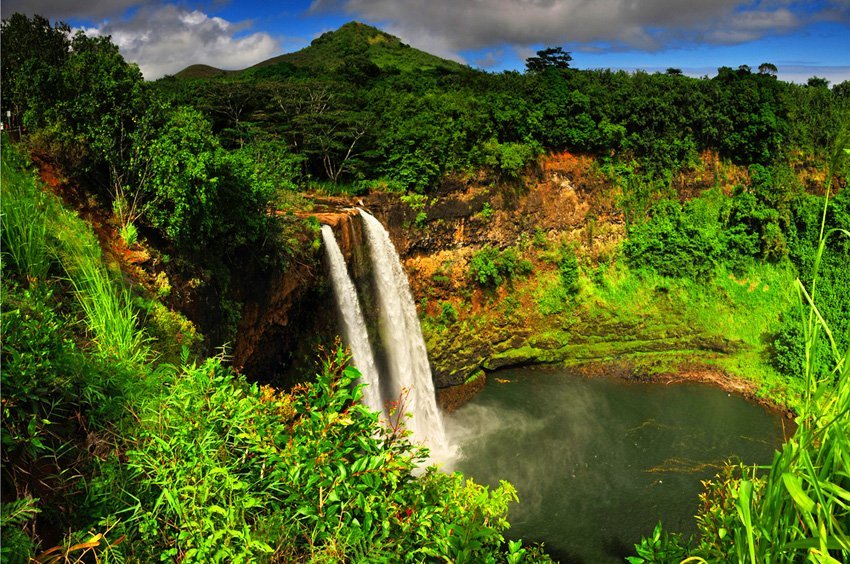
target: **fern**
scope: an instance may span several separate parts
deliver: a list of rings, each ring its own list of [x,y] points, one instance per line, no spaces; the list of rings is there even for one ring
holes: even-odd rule
[[[40,510],[36,505],[38,498],[26,497],[12,502],[0,504],[0,531],[2,531],[2,542],[0,548],[0,559],[4,562],[28,562],[34,547],[32,538],[25,531],[23,526],[35,519]]]

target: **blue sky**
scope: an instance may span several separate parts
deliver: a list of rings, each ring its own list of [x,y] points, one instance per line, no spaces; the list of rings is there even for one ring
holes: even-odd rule
[[[850,79],[850,0],[793,1],[789,0],[492,0],[308,0],[284,2],[252,0],[165,1],[158,0],[5,0],[2,5],[3,17],[15,11],[61,19],[92,34],[110,34],[127,59],[138,63],[147,78],[151,80],[198,62],[228,69],[243,68],[273,56],[305,47],[315,37],[352,20],[366,22],[398,36],[415,47],[489,71],[524,68],[524,59],[545,46],[562,46],[573,54],[574,67],[661,70],[674,66],[693,76],[714,75],[718,66],[758,65],[766,61],[778,66],[780,79],[802,82],[815,75],[829,79],[833,84]]]

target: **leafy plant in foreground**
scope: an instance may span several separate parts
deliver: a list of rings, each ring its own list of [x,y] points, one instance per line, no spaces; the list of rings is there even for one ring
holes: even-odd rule
[[[164,372],[164,396],[152,399],[142,410],[138,443],[126,453],[132,475],[120,483],[111,478],[97,487],[101,506],[116,495],[125,498],[134,516],[121,527],[137,541],[130,543],[136,556],[144,559],[158,554],[187,561],[268,561],[284,556],[293,561],[354,561],[387,562],[444,559],[460,562],[480,562],[496,556],[500,551],[508,504],[517,498],[514,489],[506,483],[491,491],[456,474],[448,475],[430,469],[417,479],[412,470],[427,453],[409,442],[402,428],[379,427],[376,416],[361,404],[356,370],[345,367],[347,357],[339,350],[325,357],[315,382],[298,387],[291,396],[249,384],[212,359],[202,365]]]

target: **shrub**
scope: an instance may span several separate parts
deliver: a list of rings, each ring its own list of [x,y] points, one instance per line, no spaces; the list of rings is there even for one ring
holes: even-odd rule
[[[525,259],[520,259],[515,248],[509,248],[502,251],[487,245],[473,254],[470,260],[468,273],[470,278],[481,287],[497,288],[505,279],[509,279],[517,275],[526,275],[531,273],[533,269],[532,263]]]
[[[456,323],[458,319],[458,312],[456,307],[450,302],[444,302],[441,306],[441,310],[440,314],[439,319],[440,324],[445,325],[450,325]]]
[[[502,274],[496,263],[500,255],[498,249],[486,246],[473,254],[470,260],[469,267],[469,274],[473,281],[481,286],[498,287],[502,281]]]
[[[137,242],[138,238],[138,230],[133,223],[127,223],[122,225],[120,229],[120,237],[124,242],[127,247],[131,247]]]
[[[142,411],[138,445],[126,453],[135,476],[128,493],[137,500],[129,533],[142,541],[130,543],[141,559],[158,555],[189,561],[284,558],[295,560],[376,561],[428,560],[479,561],[500,551],[508,503],[516,499],[515,490],[506,482],[491,491],[456,474],[448,475],[430,469],[420,479],[411,475],[415,464],[426,454],[410,444],[402,427],[377,426],[377,417],[360,403],[360,387],[352,387],[359,375],[339,350],[323,359],[323,367],[314,382],[297,388],[292,396],[252,385],[233,375],[214,359],[167,376],[165,397],[152,400]]]
[[[671,277],[690,276],[696,279],[706,278],[713,274],[714,270],[723,254],[723,246],[713,230],[699,227],[693,223],[692,216],[678,202],[665,200],[653,207],[651,220],[643,224],[633,226],[630,230],[628,239],[623,243],[623,251],[630,265],[637,268],[650,268],[662,275]]]
[[[578,289],[579,267],[577,258],[572,248],[564,246],[560,250],[560,257],[557,263],[559,279],[562,288],[569,294],[573,294],[577,293]]]

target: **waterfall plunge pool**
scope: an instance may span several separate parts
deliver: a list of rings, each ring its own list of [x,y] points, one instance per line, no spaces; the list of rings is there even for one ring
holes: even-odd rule
[[[693,534],[702,480],[713,478],[726,460],[739,460],[748,464],[771,464],[773,452],[791,431],[780,415],[707,384],[687,383],[669,385],[630,382],[614,378],[585,378],[562,370],[526,368],[500,371],[491,375],[486,387],[475,399],[445,419],[449,441],[459,448],[459,453],[447,470],[460,470],[484,484],[495,486],[503,478],[516,486],[520,500],[510,508],[508,538],[545,543],[546,550],[563,563],[622,562],[642,536],[648,536],[660,519],[667,530]]]

